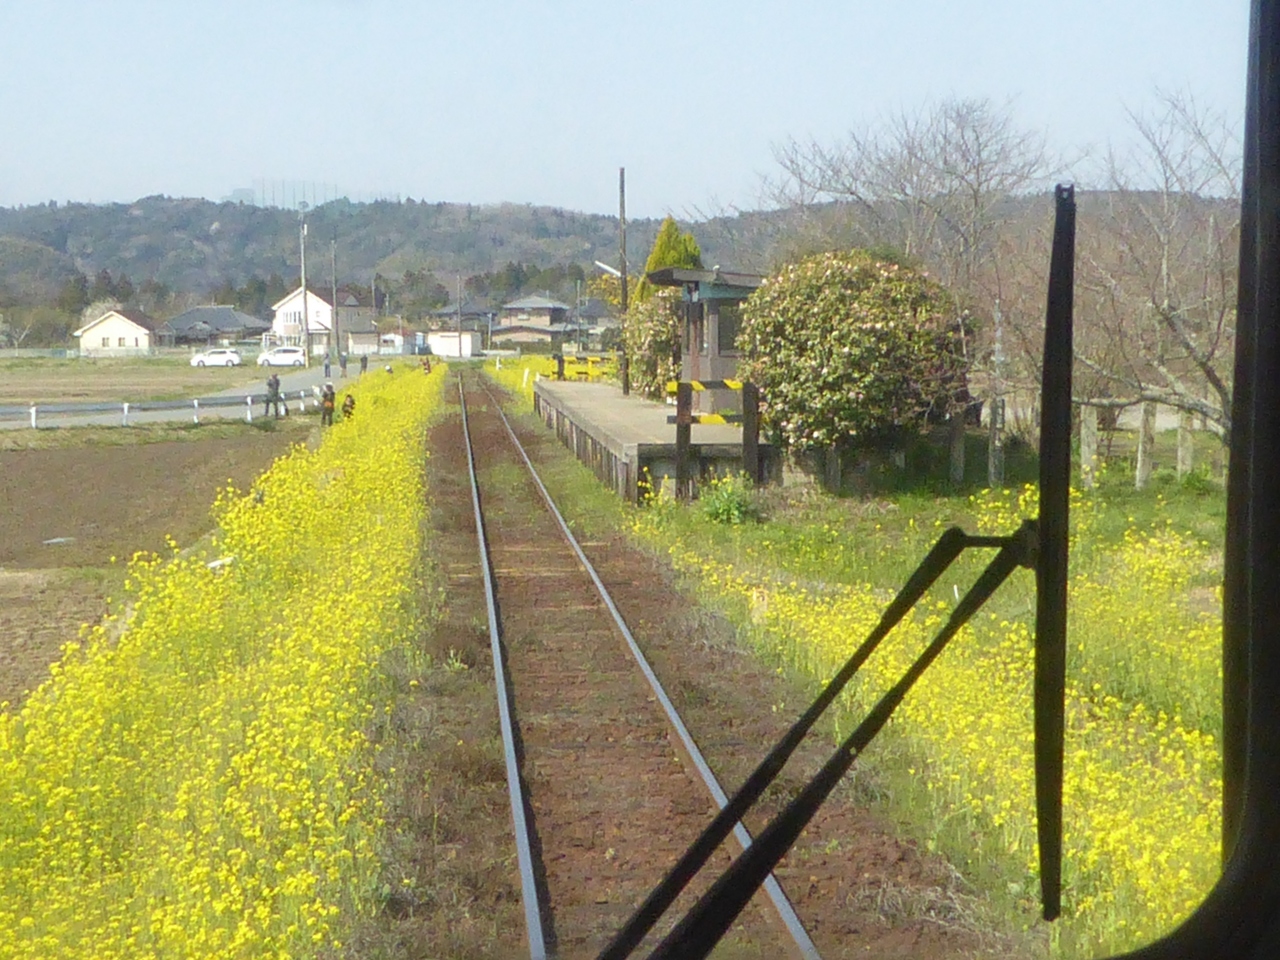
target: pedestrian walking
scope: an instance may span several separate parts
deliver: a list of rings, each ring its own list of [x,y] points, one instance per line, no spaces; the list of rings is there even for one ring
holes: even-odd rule
[[[326,351],[323,357],[323,372],[326,379],[330,377],[331,373],[331,360],[330,353]]]
[[[280,417],[281,396],[279,376],[273,371],[266,381],[267,391],[264,402],[264,417],[268,416],[274,406],[275,419]],[[288,413],[286,404],[285,415]]]
[[[331,383],[326,383],[321,396],[321,425],[332,425],[336,399],[334,387]]]
[[[368,354],[362,354],[360,358],[360,371],[362,375],[367,372],[368,360]]]
[[[348,357],[346,353],[339,352],[339,365],[341,378],[347,378],[347,371]]]

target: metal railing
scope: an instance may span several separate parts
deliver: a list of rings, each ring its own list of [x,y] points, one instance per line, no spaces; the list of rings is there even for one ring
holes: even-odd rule
[[[31,429],[37,429],[42,426],[41,418],[97,415],[119,413],[121,417],[121,425],[128,426],[130,415],[144,412],[190,410],[193,422],[199,423],[202,411],[240,407],[244,409],[246,421],[251,422],[254,416],[254,405],[267,403],[266,393],[249,393],[243,395],[206,397],[177,400],[112,401],[10,405],[0,405],[0,421],[27,420]],[[299,412],[306,412],[308,402],[319,404],[317,388],[307,391],[280,391],[280,401],[286,408],[295,402]],[[43,425],[54,426],[60,425],[55,422]]]

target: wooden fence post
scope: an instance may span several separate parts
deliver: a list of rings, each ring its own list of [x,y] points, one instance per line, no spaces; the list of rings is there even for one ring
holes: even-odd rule
[[[753,484],[759,484],[763,481],[759,451],[759,387],[753,383],[744,381],[742,389],[742,408],[743,414],[742,431],[743,469]]]
[[[1177,476],[1180,480],[1187,476],[1193,469],[1193,449],[1192,416],[1186,412],[1180,412],[1179,416],[1177,436],[1177,453],[1176,466]]]
[[[1098,409],[1090,405],[1082,405],[1080,412],[1080,452],[1081,488],[1086,489],[1094,489],[1096,479],[1098,448]]]
[[[828,492],[837,496],[841,493],[843,476],[843,466],[840,446],[834,443],[825,448],[824,467],[824,484]]]
[[[1137,452],[1135,486],[1136,490],[1144,490],[1148,486],[1153,468],[1153,455],[1156,409],[1156,404],[1148,401],[1141,404],[1141,416]]]
[[[958,488],[963,485],[965,474],[966,442],[966,431],[963,410],[951,413],[949,425],[949,441],[950,453],[949,478],[952,488]]]
[[[1002,487],[1004,482],[1004,451],[1003,444],[1005,399],[1001,396],[991,398],[988,413],[988,486],[992,488]]]
[[[691,485],[690,457],[692,414],[692,383],[681,381],[677,386],[676,461],[676,497],[684,501],[690,499],[692,494]]]

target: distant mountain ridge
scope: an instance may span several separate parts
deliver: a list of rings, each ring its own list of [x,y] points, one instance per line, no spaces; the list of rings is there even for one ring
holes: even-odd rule
[[[296,276],[298,269],[298,215],[295,211],[236,203],[154,196],[131,203],[42,205],[0,209],[0,287],[24,299],[43,292],[46,298],[77,271],[92,277],[105,268],[114,276],[125,273],[136,283],[150,279],[176,290],[203,292],[225,282],[238,286],[254,276]],[[329,277],[331,240],[335,241],[339,280],[367,281],[374,271],[389,277],[426,268],[443,278],[491,271],[510,261],[543,265],[618,261],[618,218],[529,205],[396,202],[353,203],[338,199],[307,212],[308,277]],[[628,258],[633,270],[642,265],[660,223],[646,219],[628,222]]]

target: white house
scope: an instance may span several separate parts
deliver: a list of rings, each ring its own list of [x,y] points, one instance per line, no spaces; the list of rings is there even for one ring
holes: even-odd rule
[[[316,292],[308,290],[306,294],[306,310],[307,314],[305,331],[303,325],[303,292],[301,286],[273,305],[272,339],[280,345],[303,345],[305,339],[314,354],[321,354],[328,350],[333,320],[333,312],[331,304]]]
[[[81,356],[115,357],[149,355],[157,345],[156,321],[139,311],[131,310],[110,310],[74,332],[73,336],[79,339]]]
[[[433,332],[427,334],[427,347],[433,355],[444,357],[466,358],[480,355],[482,348],[482,337],[478,332],[465,331],[463,332]]]

